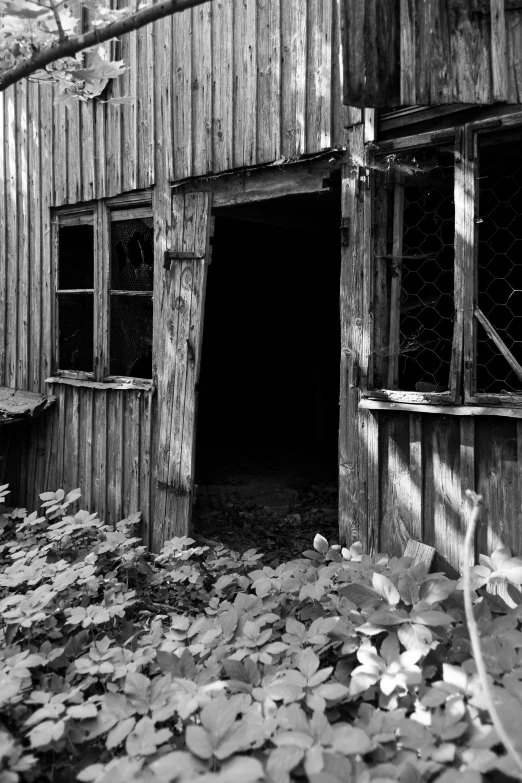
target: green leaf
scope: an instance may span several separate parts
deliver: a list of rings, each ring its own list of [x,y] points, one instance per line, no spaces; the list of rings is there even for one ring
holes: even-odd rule
[[[371,751],[374,746],[373,742],[363,729],[345,724],[336,724],[333,728],[333,740],[332,745],[334,750],[345,755],[354,755],[356,754],[363,755]]]
[[[277,748],[270,753],[267,764],[267,770],[270,776],[271,783],[288,783],[289,779],[289,772],[295,768],[304,757],[304,750],[294,746],[286,746]]]
[[[192,753],[198,757],[204,759],[209,759],[212,757],[214,749],[210,742],[209,734],[200,726],[190,725],[186,727],[185,736],[185,741],[187,746]]]
[[[387,577],[382,574],[375,572],[373,575],[372,583],[375,590],[392,606],[396,606],[400,600],[400,595],[398,590],[392,582]]]
[[[300,655],[298,661],[298,669],[308,680],[316,672],[320,664],[320,660],[311,648],[305,648]]]
[[[143,756],[155,754],[159,740],[158,733],[152,720],[147,717],[143,717],[135,726],[127,736],[126,745],[126,750],[129,756]],[[170,737],[170,731],[166,734]]]
[[[443,612],[435,610],[425,610],[417,611],[414,609],[410,615],[410,620],[414,623],[429,626],[435,626],[433,627],[448,625],[455,622],[454,618]]]
[[[315,550],[324,556],[328,552],[329,546],[328,541],[324,537],[317,533],[314,538],[313,545]]]
[[[107,737],[106,744],[107,749],[111,750],[115,748],[123,742],[134,727],[136,722],[135,718],[131,717],[120,721],[109,733]]]
[[[426,604],[431,605],[446,600],[454,591],[456,586],[456,582],[448,579],[429,579],[421,585],[419,592],[420,600]]]
[[[263,766],[257,759],[243,756],[237,756],[222,766],[218,779],[220,783],[255,783],[265,778]]]

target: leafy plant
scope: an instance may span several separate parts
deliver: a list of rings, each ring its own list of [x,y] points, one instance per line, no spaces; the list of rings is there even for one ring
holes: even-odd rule
[[[406,558],[364,554],[359,543],[346,550],[318,535],[303,557],[270,568],[253,549],[241,555],[221,547],[204,547],[187,537],[172,539],[157,556],[149,553],[138,537],[139,514],[120,521],[113,530],[88,511],[73,511],[80,491],[43,493],[41,513],[8,508],[0,516],[0,707],[2,711],[0,783],[77,780],[95,783],[182,783],[196,780],[202,783],[393,781],[412,783],[427,781],[478,783],[501,774],[522,779],[492,723],[486,694],[473,659],[461,585]],[[471,595],[486,666],[488,690],[512,745],[522,752],[522,648],[521,609],[485,591],[484,573],[474,570]],[[522,573],[502,549],[491,555],[492,573],[506,575],[517,595]],[[2,486],[0,498],[5,502],[9,488]]]

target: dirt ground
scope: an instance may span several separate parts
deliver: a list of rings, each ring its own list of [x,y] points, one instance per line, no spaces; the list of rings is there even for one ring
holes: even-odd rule
[[[290,469],[276,463],[260,465],[245,458],[242,467],[210,472],[214,482],[198,486],[194,518],[193,532],[196,537],[222,543],[234,550],[242,552],[254,548],[265,555],[264,560],[267,565],[273,561],[282,562],[300,556],[303,551],[311,547],[315,534],[319,532],[331,542],[338,542],[338,493],[336,483],[321,470],[303,470],[302,464]]]

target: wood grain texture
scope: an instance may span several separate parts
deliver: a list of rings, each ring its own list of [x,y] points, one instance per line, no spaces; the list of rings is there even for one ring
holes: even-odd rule
[[[306,146],[306,151],[316,151],[318,143],[321,149],[332,147],[331,128],[331,93],[330,86],[332,49],[332,0],[309,0],[308,7],[308,46],[306,70],[308,74],[307,85]]]
[[[351,162],[343,165],[342,178],[342,214],[349,227],[349,239],[341,248],[341,371],[339,445],[339,482],[340,536],[343,541],[352,542],[360,539],[366,551],[368,544],[368,505],[367,493],[368,471],[367,442],[367,412],[358,412],[359,394],[359,368],[367,337],[364,333],[362,278],[364,274],[364,241],[369,242],[369,236],[365,236],[365,209],[369,208],[370,192],[360,188],[359,168]],[[364,128],[361,124],[353,127],[349,135],[349,149],[351,154],[359,159],[364,158]]]
[[[256,161],[257,105],[257,15],[256,0],[236,0],[233,5],[234,48],[233,53],[233,167],[250,166]]]
[[[258,0],[257,5],[257,124],[256,137],[258,162],[267,162],[279,159],[281,152],[281,114],[280,110],[281,92],[281,10],[279,0]]]
[[[288,159],[302,154],[305,150],[306,86],[307,80],[306,63],[307,41],[307,5],[306,0],[293,0],[289,3],[281,3],[281,52],[282,58],[281,71],[282,85],[281,112],[282,154]]]
[[[234,31],[233,22],[233,0],[215,0],[212,9],[212,55],[213,59],[212,106],[212,141],[213,145],[212,158],[214,171],[222,171],[232,168],[233,132],[233,38]]]
[[[196,176],[213,170],[212,151],[212,45],[211,28],[212,9],[208,3],[192,9],[193,17],[192,62],[192,71],[193,155],[192,173]]]

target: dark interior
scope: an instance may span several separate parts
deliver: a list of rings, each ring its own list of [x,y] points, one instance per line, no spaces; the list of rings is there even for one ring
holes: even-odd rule
[[[272,469],[297,471],[303,479],[337,480],[337,457],[340,335],[339,320],[340,249],[339,245],[340,195],[334,190],[319,194],[295,196],[216,210],[212,258],[208,276],[199,396],[195,480],[198,485],[224,483],[235,471]]]

